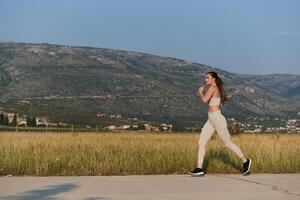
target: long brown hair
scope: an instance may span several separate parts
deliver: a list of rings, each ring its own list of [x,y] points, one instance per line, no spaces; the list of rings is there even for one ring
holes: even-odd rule
[[[224,85],[222,79],[218,76],[216,72],[212,71],[210,71],[205,74],[209,74],[214,78],[215,78],[216,83],[220,93],[222,107],[224,104],[226,100],[227,102],[229,98],[228,97],[225,93],[224,89]]]

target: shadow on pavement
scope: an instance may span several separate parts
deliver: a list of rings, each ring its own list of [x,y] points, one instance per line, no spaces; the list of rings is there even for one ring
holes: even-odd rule
[[[59,185],[51,185],[44,189],[39,189],[27,191],[19,194],[2,197],[0,197],[1,200],[26,200],[51,200],[58,199],[58,198],[54,196],[57,195],[61,193],[69,192],[79,187],[80,186],[78,186],[74,184],[63,184]],[[105,200],[105,198],[97,197],[89,197],[84,200]]]
[[[242,165],[238,165],[234,160],[232,160],[228,154],[223,149],[218,151],[214,150],[211,150],[206,153],[207,156],[205,158],[203,163],[203,167],[206,172],[207,167],[208,168],[210,160],[215,160],[213,159],[221,160],[224,164],[229,165],[230,165],[235,169],[241,173]]]

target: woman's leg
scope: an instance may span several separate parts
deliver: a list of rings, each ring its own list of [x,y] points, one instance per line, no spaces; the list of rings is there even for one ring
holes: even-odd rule
[[[216,114],[212,119],[216,129],[217,133],[225,145],[225,146],[229,148],[238,156],[244,161],[242,162],[246,162],[247,160],[239,147],[231,141],[230,134],[227,127],[227,122],[224,116],[220,113],[216,113]]]
[[[203,167],[203,163],[205,152],[205,146],[208,141],[211,137],[215,131],[215,129],[212,124],[211,124],[209,120],[207,120],[202,129],[201,132],[199,140],[198,158],[198,167],[201,168]]]

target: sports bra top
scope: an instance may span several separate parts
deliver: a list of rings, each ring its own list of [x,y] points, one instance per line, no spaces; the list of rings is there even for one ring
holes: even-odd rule
[[[217,106],[221,104],[221,98],[219,97],[212,97],[210,100],[209,104],[207,105],[214,106],[214,105]]]

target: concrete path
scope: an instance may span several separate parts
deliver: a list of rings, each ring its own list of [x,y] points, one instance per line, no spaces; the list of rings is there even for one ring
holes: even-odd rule
[[[252,174],[249,176],[245,176],[234,174],[207,174],[203,177],[193,177],[189,175],[130,176],[93,176],[59,177],[0,177],[0,200],[37,200],[41,199],[50,200],[54,199],[89,200],[193,200],[197,199],[218,200],[293,200],[300,200],[300,174]]]

